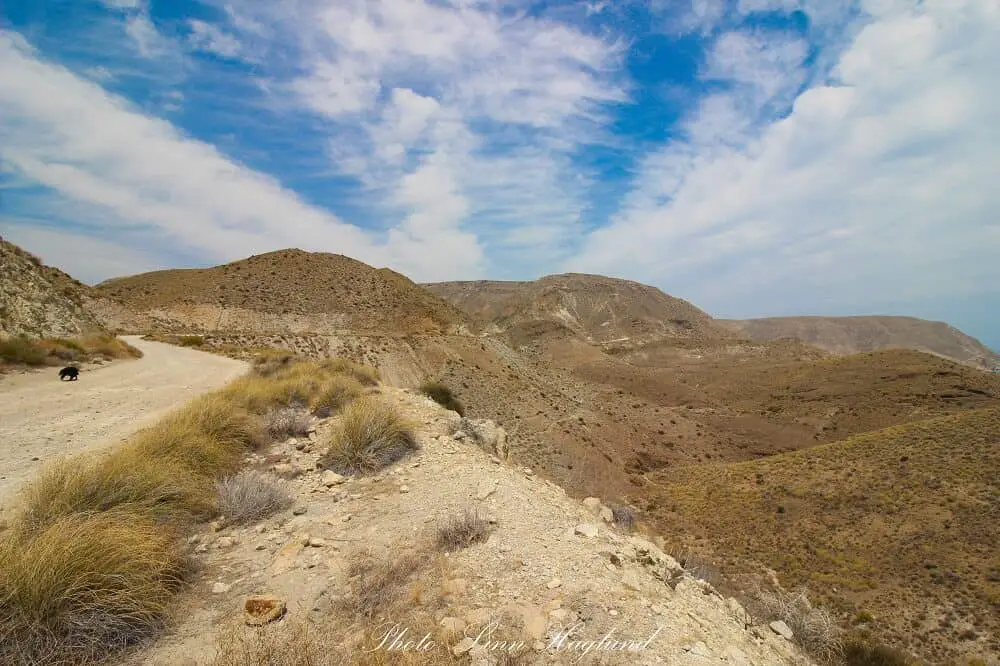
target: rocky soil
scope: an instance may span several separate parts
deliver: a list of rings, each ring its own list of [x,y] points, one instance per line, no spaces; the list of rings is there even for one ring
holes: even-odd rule
[[[488,422],[469,422],[412,390],[382,387],[379,391],[419,425],[419,450],[375,478],[345,478],[316,466],[336,418],[318,422],[308,438],[291,439],[253,456],[247,463],[286,478],[296,500],[290,509],[252,526],[230,527],[218,522],[190,540],[190,550],[203,569],[198,588],[190,594],[171,633],[131,662],[161,666],[211,663],[220,630],[241,619],[248,597],[267,594],[284,601],[288,611],[276,624],[306,620],[320,628],[330,622],[337,604],[349,596],[348,567],[362,552],[397,553],[433,534],[442,521],[469,508],[479,511],[493,526],[488,539],[458,552],[437,554],[423,595],[431,601],[415,604],[414,615],[425,625],[447,626],[457,634],[453,652],[473,664],[495,663],[497,656],[477,638],[487,625],[510,623],[532,650],[529,663],[692,664],[776,665],[809,663],[777,628],[750,625],[741,606],[690,575],[656,545],[657,537],[639,536],[609,522],[611,512],[596,497],[579,502],[531,470],[511,464],[505,432]],[[644,649],[632,653],[595,648],[583,655],[584,641],[599,641],[608,634],[614,640],[647,643]]]

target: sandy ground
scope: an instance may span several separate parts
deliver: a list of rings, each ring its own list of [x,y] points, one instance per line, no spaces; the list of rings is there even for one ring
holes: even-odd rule
[[[44,465],[62,456],[112,445],[171,409],[200,394],[221,386],[245,372],[247,365],[243,362],[203,352],[144,340],[126,335],[125,340],[143,352],[144,358],[82,368],[78,381],[59,381],[57,368],[0,378],[0,510],[7,509],[18,489]]]

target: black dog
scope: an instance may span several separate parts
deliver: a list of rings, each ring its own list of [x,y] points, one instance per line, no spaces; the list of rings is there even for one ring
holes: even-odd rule
[[[79,370],[75,367],[70,366],[64,368],[59,372],[59,376],[61,381],[68,377],[70,381],[74,381],[78,379]]]

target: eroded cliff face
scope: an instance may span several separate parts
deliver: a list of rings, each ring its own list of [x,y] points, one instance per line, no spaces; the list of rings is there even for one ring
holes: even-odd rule
[[[0,337],[26,335],[32,337],[71,337],[102,331],[97,319],[85,308],[84,300],[88,287],[58,270],[44,265],[41,260],[8,241],[0,240]]]

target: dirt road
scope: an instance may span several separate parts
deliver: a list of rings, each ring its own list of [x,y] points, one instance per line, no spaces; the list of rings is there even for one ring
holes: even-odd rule
[[[142,359],[115,362],[103,367],[87,366],[76,381],[59,381],[57,368],[0,378],[0,509],[7,509],[18,488],[45,464],[65,455],[112,445],[171,409],[200,394],[221,386],[245,372],[247,365],[243,362],[207,353],[127,336],[123,338],[143,352]]]

